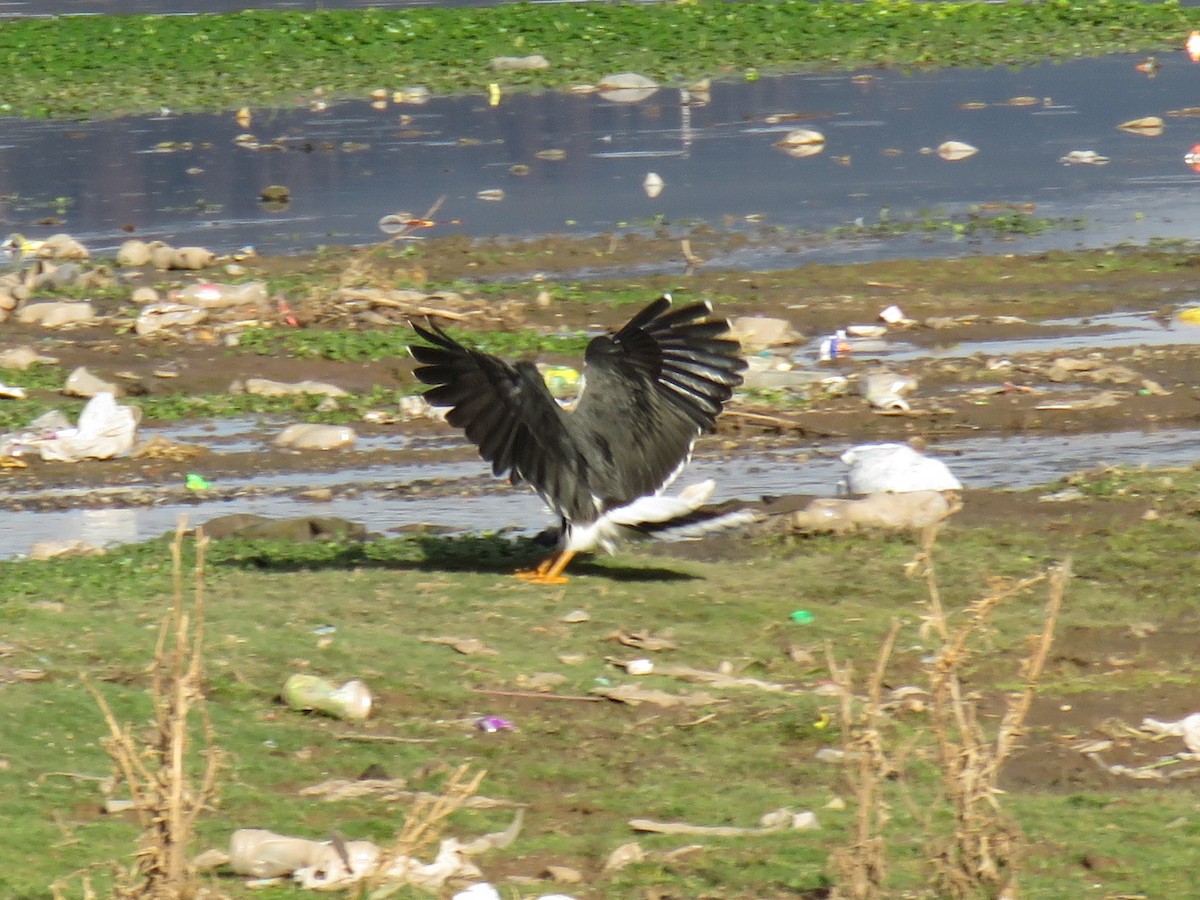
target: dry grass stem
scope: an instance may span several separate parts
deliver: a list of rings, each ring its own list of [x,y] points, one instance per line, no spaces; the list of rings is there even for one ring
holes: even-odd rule
[[[830,861],[836,880],[835,896],[864,900],[882,895],[887,861],[884,831],[890,817],[889,807],[880,788],[895,767],[886,754],[883,730],[886,720],[882,708],[882,687],[887,665],[902,623],[894,621],[880,648],[868,686],[866,703],[861,713],[856,713],[852,668],[849,663],[842,667],[836,662],[831,647],[826,647],[827,666],[838,689],[844,759],[844,772],[854,798],[856,811],[851,845],[833,854]]]
[[[483,769],[468,778],[469,767],[463,764],[450,774],[441,792],[437,794],[420,794],[406,815],[402,826],[391,846],[383,854],[375,870],[376,874],[367,880],[372,900],[379,900],[390,895],[403,886],[405,880],[397,875],[398,861],[417,858],[441,839],[447,819],[455,812],[467,806],[478,790],[486,774]]]
[[[197,530],[192,610],[185,609],[182,547],[186,529],[181,520],[171,547],[174,579],[173,602],[160,627],[150,672],[153,718],[150,736],[137,740],[130,725],[121,726],[100,691],[84,680],[108,726],[110,736],[102,741],[124,782],[128,785],[143,832],[132,867],[118,873],[113,892],[116,897],[167,900],[198,897],[204,894],[187,858],[197,816],[214,802],[220,756],[203,702],[204,561],[207,539]],[[198,754],[203,760],[197,780],[191,745],[193,714],[201,721],[206,747]]]
[[[924,578],[929,597],[924,631],[937,636],[941,644],[935,660],[926,667],[932,695],[930,720],[941,768],[943,800],[953,813],[953,831],[949,838],[935,843],[931,856],[935,885],[940,895],[954,898],[1015,896],[1021,838],[1020,830],[1004,813],[998,801],[1000,770],[1016,745],[1037,688],[1053,638],[1069,572],[1068,563],[1015,582],[996,583],[987,594],[964,609],[964,621],[952,627],[943,605],[933,559],[937,525],[925,531],[920,552],[909,569]],[[1003,602],[1047,580],[1051,586],[1043,626],[1031,656],[1021,662],[1025,688],[1005,698],[1005,710],[994,738],[990,739],[981,724],[977,698],[965,694],[962,673],[972,656],[973,647],[988,630],[992,613]]]

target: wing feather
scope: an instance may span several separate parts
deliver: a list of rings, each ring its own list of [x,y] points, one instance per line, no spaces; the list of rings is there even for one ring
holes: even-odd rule
[[[575,410],[575,419],[588,429],[587,445],[611,448],[607,457],[593,460],[593,483],[609,508],[624,505],[642,496],[660,491],[686,462],[700,433],[714,429],[716,417],[746,368],[738,342],[722,338],[729,330],[726,321],[712,319],[708,304],[694,304],[672,309],[667,295],[648,305],[613,335],[596,338],[588,345],[584,377],[588,385]]]
[[[513,484],[529,483],[557,513],[570,517],[591,506],[586,461],[566,414],[552,397],[535,367],[528,363],[510,364],[489,354],[460,345],[431,321],[427,328],[413,322],[414,331],[427,343],[414,345],[409,349],[420,364],[413,373],[430,388],[423,395],[434,406],[450,406],[446,421],[462,430],[499,477],[507,474]]]

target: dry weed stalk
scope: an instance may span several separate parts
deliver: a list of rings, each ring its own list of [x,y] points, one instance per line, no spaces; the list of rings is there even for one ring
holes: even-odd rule
[[[484,769],[468,778],[468,765],[462,765],[450,774],[440,794],[421,794],[406,814],[403,823],[392,844],[381,857],[374,874],[367,882],[372,900],[380,900],[394,893],[405,884],[403,877],[397,875],[397,862],[408,859],[415,860],[441,840],[447,819],[455,812],[465,807],[477,792],[486,774]]]
[[[863,900],[881,896],[886,873],[886,849],[883,833],[890,816],[889,807],[882,794],[882,782],[895,769],[886,752],[883,734],[882,686],[886,668],[902,623],[894,621],[879,651],[870,681],[865,707],[856,716],[852,665],[838,666],[830,646],[826,645],[826,659],[831,676],[838,689],[844,758],[844,771],[856,804],[853,842],[831,855],[830,862],[836,884],[834,896]]]
[[[204,560],[207,538],[196,528],[193,611],[189,613],[183,606],[182,546],[186,529],[181,520],[171,548],[174,579],[174,601],[160,628],[150,672],[153,721],[150,734],[139,742],[130,726],[120,726],[103,696],[91,684],[86,685],[102,711],[111,733],[102,742],[130,790],[143,833],[133,865],[119,876],[113,894],[118,897],[175,900],[200,896],[202,891],[187,858],[197,816],[214,801],[220,758],[202,694],[204,618]],[[195,712],[204,729],[203,765],[197,785],[190,756],[190,719]]]
[[[942,771],[942,788],[945,800],[953,811],[954,827],[951,837],[937,844],[931,857],[936,885],[941,896],[963,898],[984,895],[998,897],[1015,896],[1020,833],[998,804],[1000,769],[1017,744],[1048,656],[1069,575],[1069,562],[1016,582],[996,583],[989,593],[966,608],[966,620],[951,629],[941,598],[932,557],[938,526],[926,528],[918,556],[910,564],[910,573],[924,578],[929,596],[928,611],[922,631],[934,633],[942,644],[936,658],[926,669],[931,688],[930,718]],[[970,658],[972,641],[988,628],[991,614],[1000,603],[1042,582],[1049,582],[1049,596],[1043,626],[1030,656],[1022,661],[1023,688],[1005,697],[1004,712],[995,737],[989,740],[979,720],[978,701],[964,692],[961,672]]]

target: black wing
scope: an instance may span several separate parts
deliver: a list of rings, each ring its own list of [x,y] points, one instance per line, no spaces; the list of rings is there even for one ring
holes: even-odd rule
[[[714,430],[716,417],[742,378],[746,365],[736,341],[723,337],[728,331],[727,321],[709,318],[712,309],[706,304],[692,304],[672,311],[670,296],[665,296],[648,305],[614,335],[595,338],[586,349],[585,387],[571,420],[581,446],[589,448],[590,485],[606,510],[663,489],[687,462],[698,434]]]
[[[413,328],[429,345],[412,345],[409,350],[421,365],[413,373],[424,383],[432,386],[423,396],[434,406],[451,407],[446,421],[464,431],[497,475],[509,475],[512,484],[527,483],[558,513],[579,519],[592,506],[586,484],[588,467],[573,438],[565,413],[549,392],[535,365],[525,362],[512,365],[492,355],[462,346],[430,321],[428,330],[414,323]]]
[[[661,489],[683,467],[700,432],[713,430],[716,417],[746,368],[736,341],[726,339],[727,322],[707,318],[711,310],[705,303],[670,311],[670,298],[664,297],[650,304],[615,334],[596,338],[587,346],[584,390],[573,413],[565,412],[552,397],[536,367],[527,361],[512,365],[488,354],[461,346],[431,322],[428,329],[412,326],[428,344],[409,347],[420,364],[414,375],[431,388],[423,395],[434,406],[451,407],[446,421],[462,429],[498,475],[508,474],[512,483],[529,483],[558,514],[573,522],[594,521],[600,513]]]

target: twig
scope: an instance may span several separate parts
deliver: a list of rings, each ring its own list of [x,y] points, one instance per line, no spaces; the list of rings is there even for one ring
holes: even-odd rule
[[[430,738],[416,738],[388,735],[358,734],[350,733],[339,733],[334,735],[335,740],[353,742],[406,743],[436,743],[438,739]]]
[[[598,696],[566,695],[528,691],[483,689],[472,689],[472,693],[495,696],[545,700],[556,700],[586,702],[605,702],[603,698]]]

